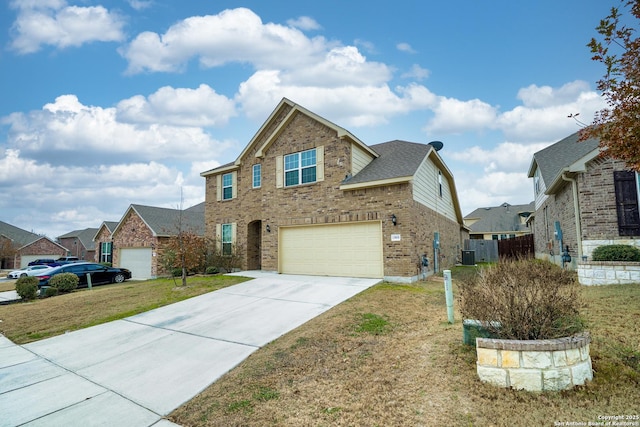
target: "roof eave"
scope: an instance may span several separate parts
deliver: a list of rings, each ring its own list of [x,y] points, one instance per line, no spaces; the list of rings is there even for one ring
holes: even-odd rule
[[[378,187],[403,183],[410,182],[413,178],[413,176],[405,176],[403,177],[398,177],[379,180],[368,181],[350,184],[347,183],[340,185],[339,189],[344,191],[351,190]]]

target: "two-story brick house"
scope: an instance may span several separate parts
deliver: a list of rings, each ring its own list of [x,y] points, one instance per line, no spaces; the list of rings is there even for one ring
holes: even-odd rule
[[[533,179],[535,200],[535,217],[533,224],[537,257],[551,260],[561,265],[562,251],[568,246],[572,261],[569,267],[575,268],[576,262],[589,257],[595,247],[616,243],[640,246],[640,234],[639,195],[640,179],[637,173],[628,169],[623,162],[601,156],[597,140],[593,138],[580,143],[578,132],[534,154],[528,176]]]
[[[468,235],[463,223],[453,176],[433,145],[398,141],[368,146],[348,131],[284,98],[233,163],[201,173],[206,179],[206,235],[217,239],[223,252],[239,248],[242,255],[242,268],[297,274],[385,278],[397,281],[414,281],[422,275],[421,260],[424,254],[430,259],[432,271],[434,255],[442,268],[452,265],[459,257],[462,239]]]

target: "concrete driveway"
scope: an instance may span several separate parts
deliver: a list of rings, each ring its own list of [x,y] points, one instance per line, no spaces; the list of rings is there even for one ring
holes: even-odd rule
[[[192,398],[261,347],[280,336],[377,283],[379,279],[364,279],[284,275],[251,271],[237,274],[256,278],[250,281],[131,317],[21,346],[15,345],[0,334],[0,426],[153,426],[162,427],[175,425],[162,418]]]

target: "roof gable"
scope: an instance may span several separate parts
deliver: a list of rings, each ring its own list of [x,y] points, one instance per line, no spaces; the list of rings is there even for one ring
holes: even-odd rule
[[[465,219],[475,219],[477,220],[468,227],[474,232],[499,231],[519,231],[528,229],[520,219],[525,213],[527,218],[531,213],[535,212],[535,201],[528,204],[516,205],[512,205],[505,203],[499,206],[495,207],[478,208],[466,216]]]
[[[87,228],[83,230],[75,230],[64,235],[58,237],[58,239],[69,238],[77,238],[87,250],[95,250],[95,245],[94,238],[99,229],[95,228]]]
[[[375,157],[379,156],[374,150],[345,129],[308,110],[301,106],[285,98],[283,98],[258,131],[233,163],[229,163],[201,173],[203,177],[232,170],[237,169],[251,152],[255,151],[255,157],[264,157],[269,147],[287,127],[298,114],[303,114],[335,131],[338,137],[342,139],[347,139]]]
[[[183,231],[192,232],[199,235],[204,235],[204,202],[190,208],[183,210],[156,207],[132,204],[127,210],[113,233],[114,234],[120,229],[125,219],[131,213],[139,216],[155,237],[167,237],[177,235],[181,227]]]
[[[579,141],[579,133],[577,132],[544,149],[534,153],[531,165],[529,169],[528,176],[533,177],[536,169],[539,169],[541,177],[547,188],[551,187],[569,167],[584,157],[595,157],[599,152],[599,144],[598,140],[593,138],[583,141]]]

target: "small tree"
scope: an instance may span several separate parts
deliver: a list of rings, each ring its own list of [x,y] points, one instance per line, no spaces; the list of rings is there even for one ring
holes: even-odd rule
[[[633,28],[622,23],[623,16],[618,7],[612,7],[610,14],[602,20],[596,30],[602,39],[592,38],[589,44],[593,60],[604,64],[606,71],[604,77],[597,82],[597,86],[607,101],[608,107],[597,113],[592,124],[581,131],[581,139],[598,138],[604,155],[624,161],[633,170],[640,171],[640,100],[640,39]],[[630,9],[631,15],[640,20],[640,0],[624,0],[623,6]]]
[[[180,231],[178,235],[170,239],[164,249],[162,257],[162,263],[166,270],[170,272],[175,269],[182,269],[182,286],[186,286],[186,281],[187,273],[198,271],[204,272],[206,264],[207,246],[205,238],[189,231]]]

